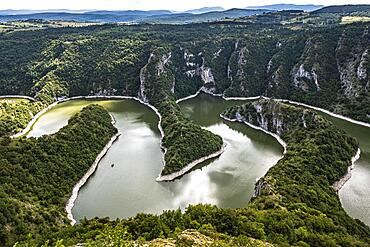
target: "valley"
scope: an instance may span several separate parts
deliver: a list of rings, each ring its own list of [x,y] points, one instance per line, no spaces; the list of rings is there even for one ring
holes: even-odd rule
[[[370,242],[369,188],[370,174],[370,135],[369,56],[370,42],[367,5],[342,7],[328,6],[311,12],[291,11],[271,12],[217,19],[213,22],[176,25],[143,23],[131,25],[107,23],[10,29],[0,33],[0,94],[8,97],[0,98],[0,225],[0,245],[9,246],[71,245],[104,246],[108,244],[144,246],[157,241],[175,243],[188,236],[227,246],[269,245],[284,246],[367,246]],[[240,11],[233,9],[220,13]],[[103,15],[98,11],[93,15]]]

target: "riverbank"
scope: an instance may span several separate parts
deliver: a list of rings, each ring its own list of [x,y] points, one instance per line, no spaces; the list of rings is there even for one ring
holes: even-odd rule
[[[179,99],[177,100],[176,101],[177,104],[183,101],[197,97],[200,93],[205,93],[211,95],[215,97],[222,97],[223,99],[223,94],[215,94],[209,90],[205,89],[207,88],[201,87],[196,93]]]
[[[73,216],[72,212],[72,208],[73,208],[78,195],[79,191],[86,182],[87,182],[91,175],[93,175],[100,161],[106,154],[115,141],[116,141],[121,134],[119,130],[110,140],[96,158],[95,160],[89,169],[85,174],[77,183],[74,187],[72,191],[72,194],[67,203],[65,208],[67,213],[67,217],[70,221],[72,226],[73,225],[77,222],[76,221]],[[113,116],[110,114],[112,120],[111,122],[114,126],[116,122]]]
[[[285,153],[286,153],[287,148],[287,144],[284,140],[283,141],[279,135],[266,130],[262,127],[256,126],[244,120],[244,118],[240,116],[236,115],[236,117],[232,119],[227,117],[220,113],[220,117],[228,121],[245,123],[246,124],[250,127],[255,129],[260,130],[274,137],[284,148],[283,158]],[[332,186],[337,193],[339,192],[339,191],[352,176],[352,171],[354,168],[354,164],[360,157],[360,149],[359,147],[356,153],[351,159],[351,165],[347,167],[347,172],[342,178],[335,182]],[[290,102],[280,100],[276,100],[277,102],[290,103]],[[266,99],[268,98],[263,98]]]
[[[255,100],[261,98],[265,99],[274,100],[285,103],[301,106],[322,112],[331,116],[347,121],[352,123],[370,128],[370,123],[366,123],[361,121],[355,120],[351,118],[338,114],[331,112],[322,108],[321,108],[303,103],[298,102],[285,99],[277,99],[264,96],[243,97],[226,97],[222,96],[223,99],[228,100]]]
[[[43,109],[36,114],[27,125],[24,129],[17,133],[9,137],[13,138],[17,138],[22,136],[26,134],[31,130],[33,126],[36,122],[41,116],[42,115],[51,109],[59,103],[60,102],[54,102]]]
[[[202,86],[202,88],[198,90],[195,94],[176,100],[176,104],[189,99],[194,98],[200,94],[201,93],[205,93],[211,95],[215,97],[220,97],[225,100],[230,101],[234,100],[236,101],[238,100],[243,101],[252,100],[256,100],[260,98],[266,99],[270,99],[285,103],[301,106],[322,112],[331,116],[356,124],[370,128],[370,123],[368,123],[360,121],[338,114],[332,112],[319,107],[314,106],[290,100],[284,99],[277,99],[264,96],[260,95],[261,96],[241,97],[226,97],[222,94],[215,94],[206,90],[204,90]]]
[[[63,99],[57,102],[56,103],[56,104],[64,102],[69,100],[88,99],[103,99],[101,100],[108,99],[132,99],[137,101],[151,108],[156,114],[159,117],[158,128],[161,133],[162,138],[163,136],[163,131],[160,124],[161,124],[161,116],[155,107],[151,106],[151,105],[144,102],[138,98],[137,97],[127,96],[78,96],[74,97]],[[252,98],[237,98],[239,99],[234,98],[233,100],[249,100],[259,98],[261,97],[254,97]],[[166,152],[165,148],[161,146],[164,153]],[[253,128],[256,126],[252,126],[248,125]],[[281,144],[282,144],[279,140],[277,141]],[[215,95],[217,96],[215,97],[221,97],[219,96]],[[163,164],[165,164],[164,162],[163,160]]]
[[[192,162],[180,170],[180,171],[172,173],[168,175],[159,175],[156,180],[158,182],[162,182],[166,181],[167,182],[172,181],[179,177],[183,176],[185,174],[193,168],[199,164],[205,161],[219,156],[224,152],[227,145],[225,141],[220,150],[214,153],[196,160]]]
[[[262,128],[249,123],[248,122],[243,120],[244,119],[231,119],[221,114],[220,113],[220,117],[223,119],[227,121],[234,122],[238,122],[243,123],[252,128],[263,132],[275,138],[278,142],[283,148],[284,149],[283,154],[279,160],[277,162],[283,158],[287,150],[287,145],[285,141],[281,139],[279,135],[276,134],[266,130]],[[253,197],[255,197],[257,196],[259,192],[257,191],[259,187],[258,184],[257,184],[264,175],[262,175],[262,176],[256,179],[255,191]]]
[[[160,146],[164,153],[163,158],[163,166],[162,171],[166,164],[164,157],[167,151],[167,150],[162,144],[162,140],[164,136],[164,132],[161,126],[162,117],[158,110],[152,105],[144,101],[137,97],[129,96],[75,96],[73,97],[61,99],[57,101],[45,108],[37,114],[32,119],[29,123],[24,130],[12,136],[12,138],[16,138],[28,133],[39,117],[46,112],[58,104],[69,101],[74,100],[92,100],[96,99],[105,100],[118,99],[116,100],[123,99],[130,99],[135,100],[145,105],[150,108],[155,112],[159,119],[158,124],[158,128],[160,132],[161,136]],[[192,162],[186,166],[181,170],[165,176],[173,179],[159,179],[161,176],[161,172],[156,180],[157,181],[170,181],[175,179],[183,175],[196,165],[207,160],[215,157],[221,154],[223,151],[221,153],[222,147],[219,151],[208,156],[199,159]]]
[[[2,95],[1,97],[0,95],[0,99],[4,99],[15,98],[26,99],[31,101],[35,101],[37,100],[29,96],[19,95]]]
[[[352,176],[352,170],[353,170],[355,165],[354,164],[358,159],[359,161],[361,150],[360,152],[360,148],[359,147],[355,155],[355,156],[352,157],[351,162],[352,163],[351,166],[348,167],[347,172],[341,179],[335,182],[332,186],[337,193],[342,189],[345,184]]]
[[[220,117],[225,120],[227,121],[234,122],[238,122],[243,123],[254,129],[262,131],[267,134],[270,135],[275,138],[278,142],[283,148],[284,149],[283,154],[285,154],[287,149],[287,145],[285,141],[281,139],[281,137],[280,136],[276,134],[266,130],[262,128],[249,123],[248,122],[243,120],[244,119],[232,119],[228,118],[225,116],[221,114],[220,113]]]

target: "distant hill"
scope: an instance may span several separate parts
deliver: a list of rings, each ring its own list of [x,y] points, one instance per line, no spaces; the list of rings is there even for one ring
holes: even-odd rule
[[[286,4],[271,4],[273,5],[254,6],[247,7],[247,9],[267,9],[276,11],[289,10],[294,10],[313,11],[319,9],[323,7],[323,5],[318,5],[308,4],[304,5]]]
[[[106,15],[97,14],[75,13],[70,13],[60,12],[56,13],[52,12],[47,12],[45,13],[39,13],[19,15],[4,15],[0,16],[0,22],[4,22],[22,20],[38,19],[43,20],[63,20],[68,21],[89,22],[129,22],[134,21],[141,16],[128,16]]]
[[[151,10],[147,11],[139,10],[130,10],[112,11],[104,10],[101,10],[97,11],[91,11],[83,13],[85,14],[90,14],[95,15],[93,14],[104,15],[110,15],[129,16],[144,16],[161,15],[165,15],[172,14],[172,12],[168,10]]]
[[[51,12],[56,13],[84,13],[92,10],[78,10],[60,9],[41,10],[35,10],[23,9],[19,10],[7,9],[5,10],[0,10],[0,15],[23,15],[30,14],[43,13],[47,13]]]
[[[221,20],[227,18],[237,18],[261,14],[268,12],[272,12],[270,10],[262,9],[239,9],[236,8],[223,11],[217,11],[209,12],[201,14],[188,14],[186,13],[182,14],[165,16],[159,17],[155,17],[147,19],[146,22],[154,23],[177,24],[191,23],[208,22]]]
[[[320,9],[313,12],[314,13],[320,14],[321,13],[329,13],[344,14],[356,12],[370,12],[370,5],[338,5],[336,6],[330,6],[324,7]]]
[[[181,13],[201,14],[209,12],[222,11],[226,10],[225,9],[221,7],[217,6],[218,7],[205,7],[197,9],[188,10]]]
[[[172,11],[162,10],[149,11],[131,10],[126,11],[93,11],[81,13],[59,12],[46,12],[25,14],[9,15],[0,15],[0,21],[3,22],[21,20],[39,19],[42,20],[62,20],[69,21],[92,22],[139,22],[153,16],[168,16],[172,14]]]
[[[7,15],[0,15],[0,22],[35,19],[46,20],[59,20],[85,22],[105,22],[109,23],[116,22],[143,23],[141,22],[151,23],[179,24],[201,22],[218,21],[227,18],[237,18],[245,16],[250,16],[264,13],[265,12],[270,12],[270,10],[262,9],[229,9],[231,10],[206,12],[201,14],[183,13],[175,13],[166,10],[152,11],[140,11],[136,10],[126,11],[93,11],[82,13],[56,12],[33,13],[29,14]]]

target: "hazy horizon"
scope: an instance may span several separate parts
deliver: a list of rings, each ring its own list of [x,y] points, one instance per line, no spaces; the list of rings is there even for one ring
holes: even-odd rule
[[[321,5],[327,6],[332,5],[361,4],[368,4],[368,0],[334,0],[317,0],[313,1],[299,0],[291,2],[286,2],[271,0],[253,1],[231,0],[220,0],[216,3],[210,0],[189,0],[185,3],[181,3],[167,0],[89,0],[65,0],[62,2],[42,0],[30,0],[26,1],[22,0],[6,0],[1,3],[0,10],[62,10],[80,11],[99,10],[159,10],[182,11],[207,7],[221,7],[225,9],[236,8],[243,8],[257,6],[276,4],[291,4],[302,5],[306,4]]]

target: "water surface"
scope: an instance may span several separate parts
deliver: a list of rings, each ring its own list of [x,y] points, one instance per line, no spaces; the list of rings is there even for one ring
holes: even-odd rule
[[[208,203],[217,205],[221,207],[242,207],[246,205],[253,194],[254,184],[258,178],[264,175],[270,167],[278,161],[282,153],[282,148],[273,137],[242,124],[223,121],[218,115],[225,109],[236,104],[242,104],[242,101],[226,101],[220,98],[202,94],[197,97],[180,103],[183,113],[194,122],[223,137],[227,144],[226,150],[220,157],[204,163],[195,170],[185,175],[180,179],[173,182],[158,183],[154,181],[162,169],[163,152],[159,149],[160,135],[157,127],[158,119],[154,112],[147,107],[133,100],[97,101],[78,100],[61,103],[41,117],[28,136],[36,136],[53,133],[65,125],[70,117],[88,104],[97,103],[102,105],[113,114],[117,121],[116,126],[123,133],[99,164],[96,172],[81,190],[72,211],[76,219],[97,217],[123,218],[133,216],[140,212],[153,213],[160,213],[164,210],[169,209],[185,208],[188,204]],[[352,177],[340,191],[339,195],[344,208],[352,217],[358,218],[370,226],[370,128],[361,126],[320,113],[349,134],[357,138],[360,142],[361,154],[360,160],[356,162]]]
[[[324,116],[333,122],[337,126],[345,131],[345,132],[354,137],[359,141],[361,153],[360,158],[355,164],[354,168],[352,171],[352,176],[345,184],[339,192],[339,196],[343,207],[350,216],[362,220],[366,224],[370,226],[370,128],[354,124],[344,120],[333,117],[323,113],[320,114]]]
[[[98,169],[81,190],[72,211],[76,219],[99,217],[121,218],[133,216],[140,212],[155,213],[160,213],[164,210],[171,209],[184,208],[190,204],[208,203],[217,205],[221,207],[242,207],[247,204],[253,193],[255,180],[265,174],[269,168],[277,162],[282,153],[282,147],[270,136],[250,128],[243,124],[225,122],[217,116],[233,102],[224,103],[218,99],[210,97],[199,102],[198,98],[181,103],[181,108],[188,117],[215,133],[221,135],[228,144],[224,152],[220,157],[204,163],[202,167],[191,172],[172,182],[163,182],[159,183],[155,181],[162,168],[163,153],[160,149],[160,136],[157,126],[158,119],[153,111],[133,100],[107,101],[93,101],[79,100],[62,103],[43,115],[35,125],[29,136],[38,136],[55,132],[67,123],[68,118],[90,103],[98,103],[102,105],[112,113],[117,121],[117,125],[122,134],[99,164]]]

